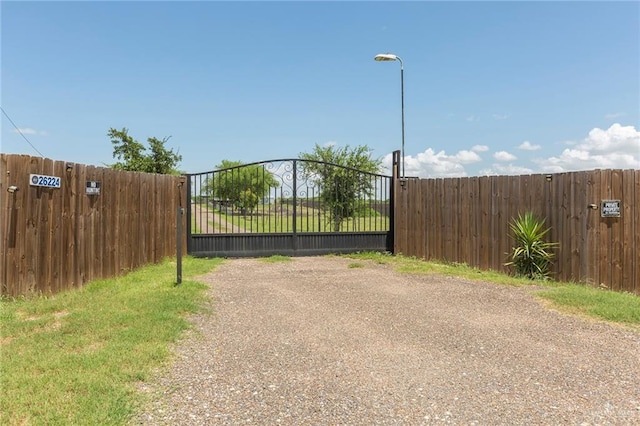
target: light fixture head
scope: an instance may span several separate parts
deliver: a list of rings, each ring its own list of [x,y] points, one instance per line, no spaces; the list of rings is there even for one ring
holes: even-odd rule
[[[7,187],[7,191],[10,193],[14,193],[18,191],[20,189],[16,186],[14,185]]]
[[[554,177],[550,174],[546,174],[548,175],[545,175],[545,178],[547,182],[551,182],[553,178]]]
[[[395,61],[399,59],[398,56],[395,55],[390,53],[385,53],[387,54],[379,54],[374,57],[374,60],[379,61]]]
[[[74,166],[73,163],[66,163],[66,170],[67,172],[71,172],[72,171]]]

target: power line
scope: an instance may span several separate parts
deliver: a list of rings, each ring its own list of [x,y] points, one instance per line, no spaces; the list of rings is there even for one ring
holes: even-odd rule
[[[0,109],[5,116],[14,127],[17,131],[30,146],[42,157],[44,157],[44,155],[31,143],[8,115],[2,107],[0,105]]]

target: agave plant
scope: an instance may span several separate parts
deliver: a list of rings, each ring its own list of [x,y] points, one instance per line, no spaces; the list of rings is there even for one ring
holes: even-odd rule
[[[517,276],[526,277],[530,279],[540,279],[544,280],[549,279],[550,271],[549,271],[554,255],[552,249],[558,246],[558,243],[544,241],[545,235],[549,232],[550,228],[544,229],[545,220],[537,220],[534,216],[532,212],[525,212],[525,215],[518,214],[518,218],[513,220],[510,224],[510,228],[512,233],[511,237],[515,240],[516,244],[508,255],[510,260],[504,265],[513,267]]]

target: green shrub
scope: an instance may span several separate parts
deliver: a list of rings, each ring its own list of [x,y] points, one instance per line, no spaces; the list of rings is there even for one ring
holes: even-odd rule
[[[355,209],[354,216],[355,217],[379,217],[380,215],[376,210],[370,207],[366,206],[359,206]]]
[[[525,277],[531,279],[538,279],[545,280],[549,279],[550,272],[549,270],[554,256],[552,249],[557,247],[557,243],[543,241],[550,228],[544,229],[544,224],[545,220],[537,220],[534,216],[532,212],[526,212],[523,216],[519,214],[517,219],[513,219],[510,226],[513,238],[516,244],[508,254],[510,261],[504,265],[514,268],[516,276]]]

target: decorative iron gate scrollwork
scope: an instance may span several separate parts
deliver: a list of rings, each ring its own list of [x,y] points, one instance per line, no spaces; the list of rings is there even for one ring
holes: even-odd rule
[[[346,243],[336,240],[341,234],[353,240],[374,238],[383,239],[391,230],[393,189],[391,176],[369,173],[333,164],[299,159],[283,159],[252,163],[220,170],[188,175],[187,188],[190,199],[187,211],[188,229],[188,250],[191,254],[256,255],[278,252],[291,254],[298,251],[300,236],[313,241],[311,251],[326,251],[332,247],[319,247],[327,244],[340,246]],[[285,248],[276,242],[284,236],[291,237]]]

